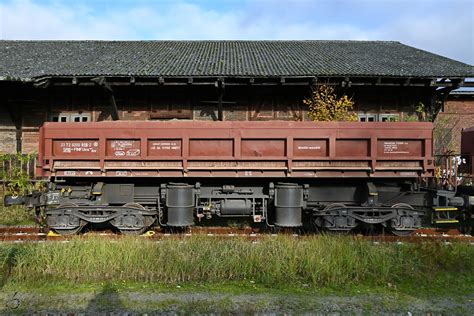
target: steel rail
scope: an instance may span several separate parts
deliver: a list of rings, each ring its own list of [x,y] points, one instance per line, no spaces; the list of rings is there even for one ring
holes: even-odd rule
[[[290,230],[284,230],[276,234],[266,231],[261,231],[249,228],[239,229],[224,227],[193,227],[184,231],[174,232],[158,229],[149,231],[135,237],[153,241],[157,241],[170,238],[185,239],[194,236],[204,236],[218,238],[245,238],[253,241],[257,241],[262,238],[271,238],[283,235],[290,236],[303,239],[312,236],[319,236],[314,234],[297,234]],[[85,240],[92,238],[104,238],[112,240],[118,240],[128,236],[117,234],[111,230],[95,231],[87,232],[79,235],[67,236],[60,235],[44,230],[39,227],[0,227],[0,242],[33,242],[60,241],[65,242],[79,238]],[[430,229],[419,229],[413,235],[407,236],[396,236],[388,234],[367,235],[347,235],[355,240],[364,240],[376,243],[407,243],[430,242],[442,242],[446,243],[457,242],[468,242],[474,245],[474,236],[461,234],[460,232],[454,229],[449,230],[429,228]],[[337,234],[328,234],[336,236]]]

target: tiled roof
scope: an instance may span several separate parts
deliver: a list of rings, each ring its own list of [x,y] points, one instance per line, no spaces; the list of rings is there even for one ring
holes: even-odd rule
[[[473,66],[392,41],[0,41],[0,79],[19,79],[26,80],[46,76],[114,76],[213,77],[217,76],[234,77],[360,76],[420,77],[429,78],[474,76]]]

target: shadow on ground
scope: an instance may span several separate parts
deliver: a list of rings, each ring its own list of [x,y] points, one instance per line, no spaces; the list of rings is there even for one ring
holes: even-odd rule
[[[102,289],[100,293],[96,294],[90,301],[86,308],[85,312],[89,313],[100,312],[123,312],[127,309],[122,302],[117,288],[111,283],[106,283]]]

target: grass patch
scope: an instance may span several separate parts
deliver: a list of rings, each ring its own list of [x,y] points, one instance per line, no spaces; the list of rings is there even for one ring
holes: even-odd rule
[[[0,244],[0,267],[3,277],[2,283],[13,282],[17,284],[58,284],[62,283],[87,284],[101,282],[159,284],[170,286],[205,283],[209,284],[240,283],[256,288],[272,288],[284,290],[289,287],[351,291],[358,288],[378,287],[396,289],[421,288],[431,293],[448,289],[451,294],[455,287],[461,293],[474,292],[474,247],[466,243],[455,243],[448,245],[439,243],[395,244],[375,244],[350,237],[316,236],[297,238],[286,236],[261,238],[257,244],[240,238],[224,239],[202,236],[195,236],[188,238],[171,238],[155,242],[140,238],[123,238],[113,241],[96,238],[83,239],[78,237],[68,243],[22,244]]]
[[[313,313],[317,311],[326,312],[343,312],[343,314],[374,314],[389,313],[405,314],[409,311],[415,314],[443,314],[472,315],[472,295],[457,296],[447,292],[444,296],[427,296],[423,297],[377,287],[365,288],[361,286],[354,287],[358,290],[351,294],[317,288],[308,288],[294,287],[290,284],[285,288],[274,289],[246,282],[202,283],[187,283],[179,285],[144,283],[124,283],[116,280],[115,282],[97,282],[93,284],[61,283],[46,283],[34,288],[30,285],[10,283],[4,287],[0,293],[0,300],[7,303],[4,307],[0,306],[0,312],[5,311],[23,314],[33,311],[45,313],[50,312],[84,312],[88,313],[109,312],[195,314],[253,314],[257,313],[292,314]],[[18,308],[13,308],[16,297]]]
[[[21,244],[0,244],[0,301],[6,301],[6,307],[0,307],[0,311],[23,313],[34,311],[148,312],[157,311],[165,313],[219,313],[228,314],[245,311],[249,313],[304,313],[317,311],[350,311],[354,313],[407,312],[458,314],[471,314],[474,289],[474,247],[466,243],[376,244],[346,236],[324,236],[297,237],[285,236],[266,236],[256,243],[244,238],[224,238],[201,236],[185,237],[172,237],[157,242],[141,237],[129,237],[111,241],[98,238],[75,238],[67,243],[58,242]],[[19,308],[10,307],[19,301]]]
[[[23,205],[17,206],[5,207],[2,200],[0,203],[0,225],[10,226],[33,225],[35,224],[35,217],[34,210],[26,210]],[[0,200],[2,197],[0,194]]]

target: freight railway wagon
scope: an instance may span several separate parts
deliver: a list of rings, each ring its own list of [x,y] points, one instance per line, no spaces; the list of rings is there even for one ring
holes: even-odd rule
[[[427,209],[467,205],[469,199],[454,196],[453,192],[423,189],[434,173],[432,150],[432,123],[278,122],[214,122],[159,122],[46,123],[41,129],[37,176],[50,178],[48,190],[28,197],[24,202],[42,212],[51,228],[62,234],[76,233],[86,225],[108,223],[123,233],[140,233],[153,225],[172,227],[184,227],[215,218],[244,218],[259,225],[295,228],[305,226],[319,230],[347,232],[360,227],[382,227],[400,235],[408,234],[420,227]]]
[[[473,174],[474,176],[474,127],[463,129],[461,136],[461,154],[466,163],[461,171],[469,177],[472,182],[474,179]]]
[[[465,164],[461,165],[460,172],[465,183],[457,189],[457,195],[462,196],[474,196],[474,127],[471,127],[462,131],[461,138],[461,152],[462,158]],[[473,201],[471,204],[471,208],[464,208],[460,213],[456,219],[460,222],[459,227],[461,232],[471,234],[474,226],[474,207],[472,207]]]

